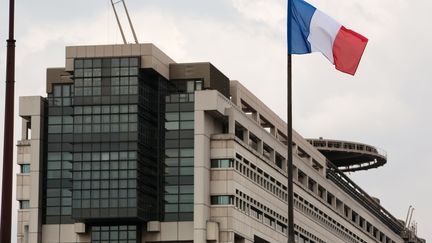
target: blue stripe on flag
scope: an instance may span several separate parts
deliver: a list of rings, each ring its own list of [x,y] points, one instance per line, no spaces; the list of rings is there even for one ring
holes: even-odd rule
[[[309,29],[311,20],[316,10],[316,8],[306,2],[302,0],[292,0],[292,9],[290,10],[292,14],[288,14],[288,19],[291,15],[292,26],[291,35],[291,50],[288,50],[289,54],[300,54],[311,53],[311,48],[310,44],[307,39],[310,33]]]

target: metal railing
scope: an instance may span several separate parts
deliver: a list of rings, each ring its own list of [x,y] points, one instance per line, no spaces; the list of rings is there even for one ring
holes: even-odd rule
[[[328,161],[327,164],[328,167],[327,172],[327,178],[337,185],[365,208],[369,211],[388,227],[397,234],[400,236],[404,228],[404,227],[398,220],[379,204],[370,196],[357,185],[348,177],[334,165]]]

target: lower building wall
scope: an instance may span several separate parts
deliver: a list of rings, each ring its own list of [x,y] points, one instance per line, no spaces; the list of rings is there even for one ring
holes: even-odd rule
[[[91,237],[90,233],[80,234],[75,233],[75,224],[63,224],[59,225],[42,225],[42,243],[91,243]]]
[[[194,238],[193,222],[192,221],[188,222],[155,222],[158,226],[159,229],[154,230],[154,232],[145,232],[143,228],[142,243],[153,242],[161,242],[159,241],[168,242],[174,242],[178,241],[185,242],[192,242]]]

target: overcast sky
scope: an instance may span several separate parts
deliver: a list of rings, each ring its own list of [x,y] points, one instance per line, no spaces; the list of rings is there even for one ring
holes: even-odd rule
[[[371,195],[380,198],[383,206],[398,218],[405,219],[409,204],[415,207],[414,220],[419,224],[419,235],[432,242],[432,165],[430,157],[432,130],[432,111],[428,107],[432,102],[431,55],[430,12],[432,0],[309,0],[313,5],[336,19],[344,25],[366,36],[370,40],[355,78],[339,72],[320,54],[293,57],[294,98],[294,128],[305,137],[322,137],[362,142],[382,148],[388,152],[388,163],[384,167],[366,172],[352,173],[351,177]],[[231,79],[240,81],[282,118],[286,118],[286,0],[128,0],[127,2],[140,43],[153,43],[178,62],[210,61]],[[75,0],[71,1],[47,0],[23,0],[17,2],[16,11],[17,67],[16,97],[26,95],[45,95],[45,68],[64,66],[64,46],[93,44],[122,43],[109,0]],[[0,78],[4,81],[7,31],[7,18],[8,0],[0,0]],[[0,81],[0,137],[3,138],[4,88],[5,83]],[[16,135],[15,140],[19,139],[19,119],[16,118]]]

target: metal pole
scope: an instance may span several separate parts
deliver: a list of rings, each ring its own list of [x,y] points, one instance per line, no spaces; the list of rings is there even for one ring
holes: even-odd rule
[[[114,4],[113,0],[111,0],[111,2],[115,16],[120,30],[124,44],[128,44],[127,43],[122,27],[117,13],[115,6],[115,2]]]
[[[9,19],[9,38],[7,41],[7,52],[6,75],[6,84],[5,107],[4,141],[3,164],[2,194],[1,205],[1,215],[0,238],[0,242],[5,243],[11,243],[11,232],[12,192],[13,159],[13,149],[14,141],[13,143],[14,127],[14,93],[15,71],[15,50],[14,29],[14,8],[15,4],[14,0],[10,0]]]
[[[129,22],[130,27],[132,31],[134,38],[136,44],[139,44],[134,28],[132,22],[127,8],[124,0],[122,0],[124,8],[126,12],[127,17]]]
[[[288,66],[288,73],[287,71],[288,76],[287,93],[287,119],[288,125],[287,123],[288,157],[288,162],[287,166],[288,180],[288,243],[294,243],[294,233],[295,235],[294,226],[294,211],[293,204],[294,206],[293,189],[293,143],[292,138],[293,140],[292,115],[292,60],[291,55],[288,55],[288,60],[287,58],[288,63],[287,68]]]
[[[288,51],[287,66],[287,121],[288,159],[287,168],[288,178],[287,182],[288,194],[288,243],[294,243],[294,233],[295,235],[294,226],[294,205],[293,178],[293,143],[292,132],[293,128],[292,123],[292,59],[291,52],[292,42],[291,37],[292,17],[292,0],[288,0],[288,9],[287,20],[288,24],[287,33]]]

